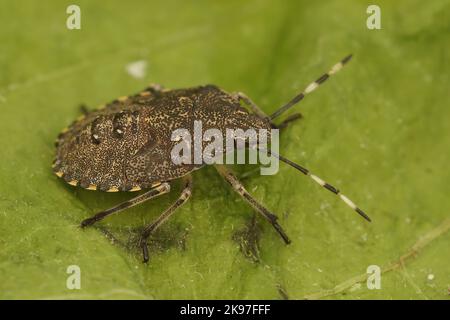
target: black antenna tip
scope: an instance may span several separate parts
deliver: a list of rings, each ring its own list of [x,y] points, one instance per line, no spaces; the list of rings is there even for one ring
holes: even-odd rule
[[[341,62],[343,63],[341,64],[345,64],[350,61],[353,55],[354,54],[350,54],[344,58]]]
[[[358,214],[359,214],[368,221],[371,222],[372,222],[372,221],[368,215],[364,213],[361,209],[357,208],[355,209]]]

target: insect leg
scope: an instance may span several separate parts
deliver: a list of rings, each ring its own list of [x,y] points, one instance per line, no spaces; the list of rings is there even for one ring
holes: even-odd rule
[[[80,226],[83,228],[91,225],[101,220],[110,215],[121,211],[139,204],[151,199],[169,192],[170,191],[170,187],[169,183],[165,182],[161,184],[136,197],[122,203],[114,207],[98,213],[91,217],[82,221]]]
[[[273,122],[267,114],[248,97],[248,96],[241,92],[235,92],[237,93],[233,93],[233,96],[239,100],[242,101],[249,106],[252,111],[262,119],[266,120],[270,122],[273,128],[280,129],[285,128],[289,123],[298,119],[302,118],[302,115],[300,113],[296,113],[288,117],[278,125]]]
[[[302,117],[301,113],[295,113],[285,118],[280,124],[276,125],[277,130],[278,129],[282,129],[286,127],[292,122],[298,119],[301,119]]]
[[[191,175],[188,175],[183,178],[184,182],[184,187],[178,199],[167,209],[153,222],[150,225],[146,226],[141,236],[140,245],[143,251],[143,258],[144,262],[148,262],[149,258],[148,248],[147,241],[150,235],[159,227],[174,213],[176,209],[183,205],[190,197],[192,193],[192,188],[193,184]]]
[[[291,242],[287,235],[277,221],[278,217],[267,209],[253,198],[243,186],[241,182],[237,178],[226,166],[222,165],[216,165],[215,167],[219,173],[232,187],[241,197],[245,200],[260,214],[268,221],[269,221],[287,245]]]
[[[89,113],[89,109],[86,104],[83,103],[79,105],[79,109],[80,111],[83,115],[87,115]]]

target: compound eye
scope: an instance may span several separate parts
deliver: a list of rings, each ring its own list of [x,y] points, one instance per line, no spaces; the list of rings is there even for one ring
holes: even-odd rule
[[[123,129],[119,128],[115,128],[114,131],[115,134],[118,138],[122,138],[123,136]]]
[[[91,136],[91,139],[94,144],[100,144],[100,139],[98,135],[98,134],[93,133]]]
[[[91,127],[91,139],[92,143],[97,145],[101,142],[100,138],[101,124],[102,122],[100,117],[98,117],[92,122]]]
[[[122,138],[129,129],[132,134],[137,133],[137,128],[139,115],[138,111],[122,111],[114,115],[112,123],[113,127],[113,133],[116,138]]]
[[[116,138],[122,138],[124,134],[125,130],[125,128],[130,120],[130,116],[128,112],[127,112],[122,111],[116,114],[115,114],[112,122],[113,126],[113,133]]]

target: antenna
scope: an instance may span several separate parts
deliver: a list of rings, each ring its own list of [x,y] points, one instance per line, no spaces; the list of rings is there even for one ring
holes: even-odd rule
[[[341,70],[344,65],[351,60],[352,56],[351,54],[343,59],[338,63],[333,66],[330,71],[324,74],[315,81],[311,83],[300,93],[287,103],[274,112],[268,119],[272,120],[276,118],[301,101],[308,94],[312,92],[316,89],[323,83],[332,75],[336,73]]]
[[[279,155],[272,151],[267,150],[260,148],[261,151],[265,151],[274,156],[283,162],[303,173],[305,175],[310,177],[314,181],[329,191],[337,195],[344,202],[351,208],[368,221],[371,222],[371,220],[368,215],[363,212],[359,207],[357,207],[355,203],[346,196],[339,191],[338,189],[331,185],[326,182],[319,177],[313,174],[306,168],[280,155]]]

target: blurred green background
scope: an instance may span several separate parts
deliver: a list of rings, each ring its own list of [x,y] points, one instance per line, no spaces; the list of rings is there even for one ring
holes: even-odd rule
[[[92,298],[171,299],[175,298],[278,299],[324,298],[329,299],[448,299],[450,286],[449,157],[449,93],[450,1],[376,1],[381,8],[381,30],[368,30],[366,25],[368,1],[307,1],[28,1],[2,1],[0,5],[0,120],[0,298]],[[149,223],[177,197],[177,191],[113,217],[86,231],[76,227],[81,220],[133,196],[129,194],[108,194],[82,190],[68,186],[52,174],[50,166],[55,153],[53,142],[59,132],[79,115],[79,103],[94,107],[117,97],[138,92],[152,81],[173,88],[215,83],[228,91],[244,91],[269,114],[348,53],[354,53],[354,59],[344,70],[296,107],[305,117],[282,133],[280,153],[302,164],[342,189],[372,217],[373,223],[367,223],[330,194],[284,164],[276,176],[251,175],[244,181],[248,190],[278,216],[294,243],[286,247],[267,223],[261,220],[210,167],[194,173],[195,188],[192,199],[156,234],[151,245],[152,261],[148,266],[141,263],[141,253],[132,243],[141,226]],[[74,3],[81,7],[81,30],[66,29],[66,7]],[[380,290],[369,290],[366,285],[366,268],[377,264],[383,271]],[[81,269],[81,290],[66,289],[67,266],[78,265]],[[139,60],[148,65],[142,78],[131,77],[126,66]],[[236,167],[241,176],[253,167]]]

